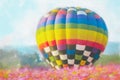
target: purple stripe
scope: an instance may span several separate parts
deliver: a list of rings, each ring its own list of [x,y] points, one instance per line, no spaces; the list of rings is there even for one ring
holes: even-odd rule
[[[46,25],[47,17],[44,17],[39,21],[37,29],[41,27],[45,27]]]
[[[60,50],[65,50],[66,49],[66,45],[57,45],[57,49]]]

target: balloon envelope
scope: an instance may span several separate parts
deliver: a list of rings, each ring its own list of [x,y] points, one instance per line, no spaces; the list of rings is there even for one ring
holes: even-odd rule
[[[60,8],[52,10],[49,12],[44,16],[43,16],[39,22],[38,27],[36,33],[36,38],[37,44],[46,61],[53,67],[54,67],[57,69],[63,68],[66,67],[77,67],[85,65],[92,65],[95,61],[99,59],[100,55],[101,52],[104,51],[108,38],[108,32],[104,21],[99,15],[92,11],[84,8],[68,7],[66,8]]]

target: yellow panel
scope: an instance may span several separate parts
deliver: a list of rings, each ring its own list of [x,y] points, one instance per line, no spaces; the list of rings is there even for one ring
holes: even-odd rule
[[[55,40],[55,34],[54,30],[47,30],[46,32],[46,36],[48,41],[52,41]]]
[[[42,31],[38,33],[37,39],[41,39],[43,40],[38,41],[40,40],[37,40],[38,43],[42,43],[46,41],[47,41],[48,38],[48,41],[50,41],[54,40],[55,37],[55,40],[70,39],[74,39],[85,40],[92,41],[96,42],[105,46],[107,41],[107,36],[106,36],[103,34],[95,31],[80,29],[57,29],[55,30],[50,30],[46,31],[46,33]],[[47,34],[47,39],[46,40],[46,36]]]
[[[46,40],[47,42],[45,35],[44,30],[45,32],[45,27],[40,27],[42,28],[37,29],[36,36],[36,40],[38,45],[45,42]],[[44,36],[44,37],[43,38],[43,36]]]
[[[85,65],[86,61],[85,60],[81,60],[80,63],[80,65]]]
[[[77,39],[78,37],[78,35],[76,34],[66,34],[66,39]]]
[[[42,41],[40,35],[41,37],[41,35],[37,29],[36,36],[37,45],[38,44],[42,43],[40,42]]]
[[[37,35],[36,38],[37,36],[36,40],[37,38],[37,43],[39,44],[43,43],[47,41],[45,32],[41,32],[35,35]]]
[[[40,44],[41,42],[40,35],[38,34],[36,34],[36,38],[37,44]]]
[[[41,36],[42,42],[46,42],[47,41],[45,32],[42,32],[40,38]]]
[[[38,32],[45,31],[45,27],[44,26],[37,29]]]
[[[66,29],[67,39],[71,39],[69,38],[76,39],[87,40],[88,35],[87,37],[87,31],[83,29]],[[71,33],[70,34],[70,32],[71,32]]]
[[[74,34],[68,35],[66,36],[71,36],[71,38],[67,37],[67,39],[72,39],[70,38],[75,39],[86,40],[90,41],[94,41],[100,44],[105,45],[106,45],[107,39],[107,37],[105,35],[98,32],[89,30],[80,29],[68,29],[65,31],[70,31],[68,30],[72,31],[70,32]],[[103,40],[104,38],[104,42]],[[75,36],[76,35],[78,36]]]
[[[87,40],[94,41],[96,41],[97,35],[98,37],[97,32],[89,30],[87,32]],[[92,32],[92,36],[91,34]]]
[[[60,10],[57,9],[55,9],[50,12],[58,12]]]
[[[62,61],[60,60],[56,60],[57,65],[62,65]]]
[[[78,37],[77,32],[78,31],[74,32],[73,29],[66,29],[66,38],[68,39],[72,38],[73,39],[77,39],[77,35]]]
[[[68,31],[70,30],[72,34],[67,34],[67,40],[68,39],[72,38],[73,39],[87,40],[94,41],[96,40],[96,36],[97,32],[88,30],[80,29],[70,29],[72,30],[68,29],[67,28],[66,33],[70,32]]]
[[[80,35],[82,37],[86,37],[88,32],[88,30],[80,29],[75,29],[75,33],[77,30],[78,35]]]
[[[109,39],[104,36],[103,37],[103,44],[105,44],[106,45],[108,40]]]
[[[55,39],[57,40],[66,39],[66,36],[65,29],[58,29],[54,30],[55,32]]]
[[[97,33],[96,42],[103,43],[103,35],[101,33]]]

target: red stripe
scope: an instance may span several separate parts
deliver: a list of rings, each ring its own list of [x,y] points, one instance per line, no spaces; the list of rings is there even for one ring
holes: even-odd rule
[[[40,48],[43,49],[44,47],[51,46],[62,45],[60,44],[64,45],[68,44],[69,45],[73,45],[77,44],[91,46],[89,47],[94,47],[100,49],[102,52],[104,49],[106,47],[101,44],[95,42],[84,40],[71,39],[69,40],[62,40],[54,41],[56,40],[48,42],[41,44],[40,43]],[[49,43],[49,44],[48,45],[48,43]]]
[[[66,45],[66,40],[59,40],[55,42],[58,44]]]
[[[85,45],[97,48],[101,50],[102,52],[104,50],[104,46],[101,44],[95,42],[84,40],[75,40],[69,39],[71,40],[66,40],[66,43],[69,44],[74,44],[72,45],[77,44]]]
[[[48,43],[49,42],[46,42],[41,44],[40,45],[39,47],[42,51],[43,49],[44,48],[49,46]]]
[[[73,39],[66,40],[66,43],[69,44],[76,44],[77,42],[78,41],[74,39]]]
[[[49,46],[55,46],[56,45],[56,41],[54,40],[52,41],[47,42],[49,43]]]
[[[105,48],[102,44],[100,47],[98,43],[97,43],[93,45],[95,46],[93,47],[95,47],[101,50],[102,51],[104,51]]]
[[[38,45],[39,50],[42,51],[42,46],[40,45]]]
[[[86,40],[77,40],[77,44],[87,45],[88,41]]]
[[[45,53],[44,52],[43,48],[45,47],[38,46],[39,49],[41,53]]]
[[[63,10],[60,10],[58,13],[58,15],[64,15],[62,14],[66,15],[67,11]]]
[[[70,39],[68,40],[62,40],[56,41],[58,45],[59,44],[73,44],[71,45],[79,44],[83,44],[83,45],[87,43],[87,41],[85,40],[80,40],[74,39]]]
[[[43,50],[43,48],[50,46],[56,46],[56,41],[54,39],[53,41],[47,42],[40,44],[39,48],[41,49],[39,50]]]
[[[57,16],[57,18],[61,18],[62,15],[66,15],[68,13],[66,11],[62,10],[60,10],[57,14],[56,18]]]

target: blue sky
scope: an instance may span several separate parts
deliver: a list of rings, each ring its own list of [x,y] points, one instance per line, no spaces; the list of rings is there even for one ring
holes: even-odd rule
[[[109,33],[109,41],[120,42],[120,36],[119,38],[120,30],[120,15],[119,17],[120,11],[120,0],[0,0],[0,47],[2,47],[12,45],[18,46],[27,45],[32,45],[36,44],[35,38],[35,34],[38,22],[42,15],[46,14],[48,11],[57,7],[75,6],[78,6],[87,8],[92,10],[96,12],[101,16],[102,16],[106,23],[108,27]]]

